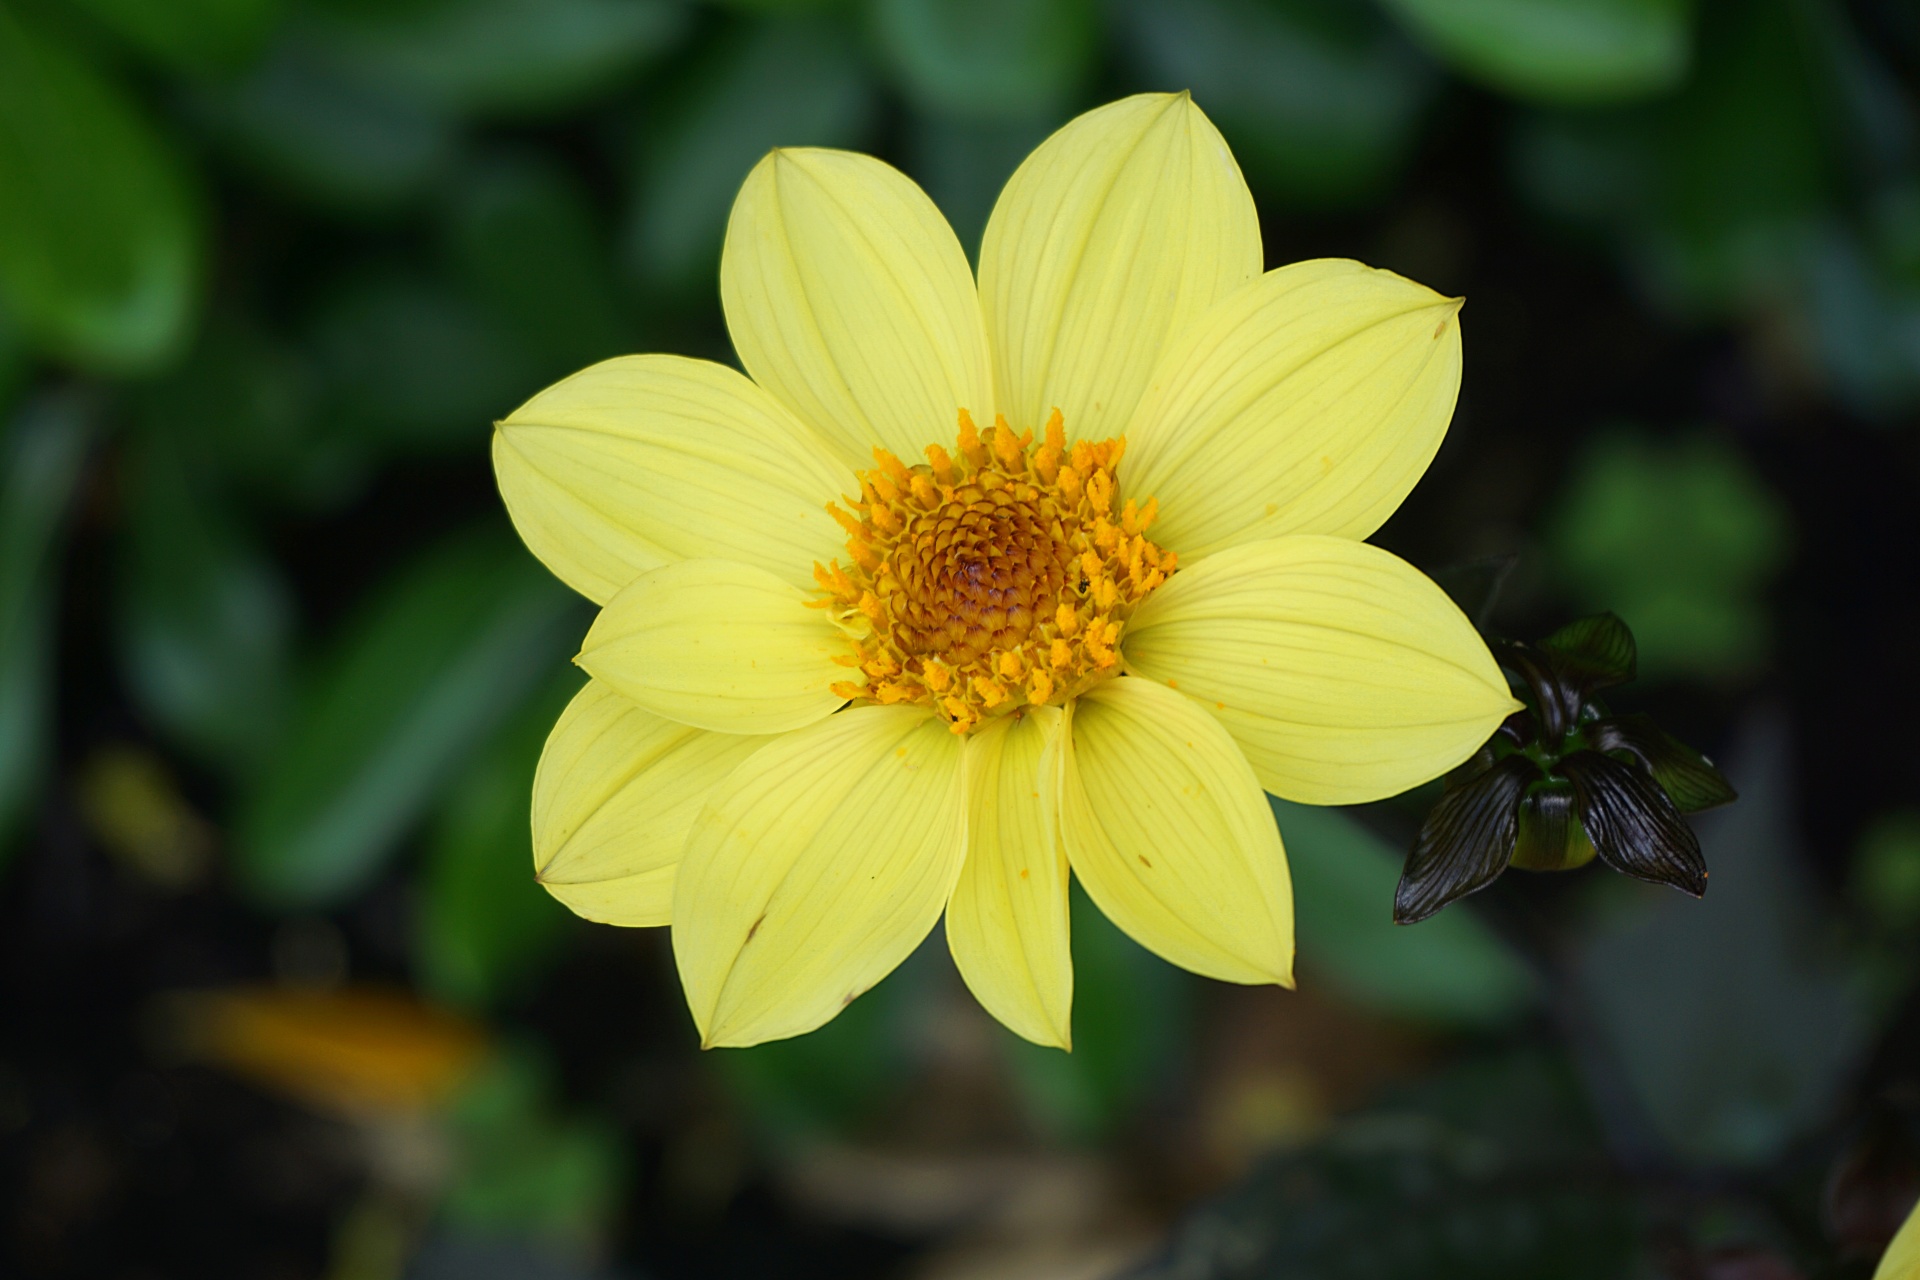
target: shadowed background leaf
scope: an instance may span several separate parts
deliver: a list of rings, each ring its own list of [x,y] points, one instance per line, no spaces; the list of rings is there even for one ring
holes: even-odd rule
[[[479,742],[558,668],[582,627],[575,599],[499,531],[490,528],[445,543],[398,571],[310,674],[283,748],[251,789],[238,820],[240,866],[251,892],[280,908],[335,903],[364,885]]]
[[[198,200],[173,141],[154,129],[141,109],[58,38],[10,7],[0,14],[0,297],[34,338],[60,356],[85,367],[121,372],[152,367],[177,352],[187,336],[199,300],[203,231]]]

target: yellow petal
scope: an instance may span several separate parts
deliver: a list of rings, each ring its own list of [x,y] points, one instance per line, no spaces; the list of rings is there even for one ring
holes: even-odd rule
[[[721,268],[721,296],[729,330],[744,368],[858,467],[872,466],[871,448],[884,445],[910,464],[918,462],[927,444],[952,438],[960,407],[985,424],[993,421],[992,387],[977,296],[963,249],[935,205],[911,180],[879,160],[853,153],[805,148],[776,150],[748,175],[730,215]]]
[[[1161,353],[1175,333],[1262,270],[1258,216],[1237,164],[1217,130],[1187,95],[1147,94],[1121,100],[1082,115],[1055,133],[1028,157],[1002,191],[985,232],[980,259],[980,296],[987,323],[999,408],[1017,428],[1036,429],[1056,406],[1063,412],[1069,436],[1095,440],[1116,435],[1126,426]]]
[[[598,681],[590,681],[569,703],[546,741],[534,778],[532,812],[535,876],[554,897],[585,918],[614,925],[652,926],[669,924],[675,874],[689,828],[713,786],[767,742],[766,738],[713,733],[663,719],[626,700]]]
[[[785,732],[826,717],[844,702],[830,687],[848,674],[833,658],[852,649],[822,611],[809,607],[804,593],[764,570],[730,561],[691,559],[643,573],[604,606],[590,630],[576,661],[598,680],[645,709],[682,723],[723,733],[762,734]]]
[[[969,822],[967,857],[946,912],[946,934],[958,970],[982,1006],[1019,1035],[1040,1044],[1070,1049],[1072,978],[1068,920],[1068,862],[1057,838],[1057,764],[1043,772],[1043,761],[1063,719],[1058,709],[1040,706],[1019,717],[1000,716],[974,734],[968,748]]]
[[[947,902],[964,856],[966,829],[962,741],[922,708],[867,705],[776,740],[748,759],[713,793],[690,834],[674,899],[672,938],[682,983],[705,1046],[741,1046],[802,1034],[825,1023],[899,964],[929,933]]]
[[[1319,260],[1272,271],[1222,302],[1167,353],[1127,434],[1129,446],[1122,477],[1130,493],[1160,501],[1154,539],[1188,560],[1243,541],[1305,532],[1364,538],[1378,528],[1425,472],[1451,420],[1460,378],[1459,304],[1397,275],[1345,260]]]
[[[557,576],[597,603],[604,603],[641,572],[683,559],[720,558],[755,565],[802,587],[810,587],[812,566],[844,551],[844,536],[825,509],[852,481],[824,444],[767,394],[735,371],[714,363],[663,355],[641,355],[604,361],[547,388],[496,426],[493,464],[503,499],[525,543]]]
[[[1916,1206],[1890,1244],[1874,1275],[1874,1280],[1920,1280],[1920,1206]]]
[[[1147,600],[1128,627],[1123,643],[1128,671],[1173,685],[1213,712],[1239,742],[1264,788],[1287,799],[1313,804],[1350,804],[1384,798],[1428,780],[1467,759],[1518,705],[1480,636],[1450,599],[1420,572],[1383,550],[1344,538],[1304,535],[1236,546],[1182,569]]]
[[[1123,677],[1098,686],[1074,702],[1062,766],[1061,832],[1072,867],[1096,905],[1133,939],[1178,966],[1228,982],[1292,984],[1293,924],[1291,888],[1281,840],[1268,803],[1244,757],[1223,728],[1190,700],[1152,681]]]

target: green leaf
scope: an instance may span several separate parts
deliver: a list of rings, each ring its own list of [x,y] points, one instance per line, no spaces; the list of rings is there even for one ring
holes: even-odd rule
[[[1756,0],[1746,5],[1710,7],[1704,24],[1701,65],[1684,92],[1662,111],[1655,138],[1659,147],[1660,179],[1649,216],[1646,254],[1661,286],[1680,307],[1710,314],[1778,297],[1804,267],[1816,222],[1821,218],[1837,184],[1835,150],[1822,127],[1824,103],[1795,6],[1780,0]]]
[[[189,72],[219,71],[240,66],[256,53],[283,11],[283,0],[172,0],[160,5],[147,0],[64,0],[130,46],[167,69]]]
[[[31,29],[12,7],[0,8],[0,297],[30,337],[57,357],[94,369],[120,373],[161,364],[184,342],[197,309],[203,244],[198,197],[181,160],[143,118],[147,114],[52,35]]]
[[[1341,810],[1300,805],[1270,797],[1284,840],[1293,882],[1302,981],[1325,980],[1356,1002],[1379,1011],[1441,1025],[1486,1026],[1508,1022],[1526,1010],[1536,997],[1536,983],[1517,957],[1466,908],[1458,907],[1412,927],[1392,924],[1395,887],[1401,872],[1402,855]]]
[[[415,272],[373,270],[346,280],[322,305],[312,339],[330,395],[330,425],[343,434],[380,449],[401,452],[456,450],[477,454],[485,448],[489,426],[540,387],[544,366],[504,321],[444,281]]]
[[[1874,1037],[1857,966],[1833,948],[1833,924],[1820,909],[1824,897],[1805,881],[1806,858],[1797,847],[1795,780],[1787,726],[1776,716],[1751,720],[1739,737],[1726,771],[1744,794],[1740,803],[1698,820],[1698,835],[1707,863],[1720,871],[1703,901],[1652,889],[1628,898],[1573,947],[1573,972],[1598,1036],[1595,1069],[1624,1086],[1645,1112],[1640,1123],[1688,1165],[1761,1167],[1776,1159],[1796,1138],[1830,1122]]]
[[[571,107],[629,81],[636,69],[671,48],[685,28],[685,10],[670,0],[441,0],[437,3],[338,10],[316,28],[321,39],[356,73],[458,114],[545,114]]]
[[[459,145],[454,122],[444,111],[401,89],[373,80],[315,42],[308,33],[294,31],[281,40],[248,75],[228,85],[205,89],[197,99],[200,118],[215,141],[274,185],[299,198],[333,210],[362,215],[395,210],[433,190],[451,168]]]
[[[1666,733],[1649,715],[1637,714],[1602,720],[1591,727],[1589,736],[1597,749],[1610,754],[1623,752],[1632,756],[1649,774],[1682,813],[1694,813],[1733,802],[1737,797],[1729,782],[1706,757]]]
[[[628,1176],[618,1133],[603,1119],[562,1115],[554,1103],[558,1088],[550,1067],[537,1052],[513,1048],[494,1057],[466,1084],[447,1110],[446,1127],[452,1140],[453,1168],[439,1209],[447,1224],[492,1236],[537,1237],[570,1247],[573,1252],[593,1252],[604,1246]]]
[[[1561,672],[1577,681],[1587,690],[1597,690],[1632,681],[1637,671],[1637,650],[1632,632],[1618,616],[1609,611],[1575,620],[1563,626],[1539,642],[1539,648],[1552,656]]]
[[[17,397],[27,385],[30,371],[30,354],[17,324],[4,308],[0,306],[0,420],[4,420],[11,410]]]
[[[128,517],[119,554],[118,645],[122,671],[147,716],[192,751],[239,777],[255,770],[274,744],[282,727],[287,699],[292,610],[290,595],[276,568],[193,477],[173,440],[148,434],[130,450],[122,473]]]
[[[1092,0],[874,0],[873,19],[878,48],[889,72],[911,101],[926,111],[987,118],[1016,119],[1059,109],[1074,99],[1090,71],[1098,33]]]
[[[533,699],[472,762],[448,792],[431,828],[416,939],[416,959],[422,987],[439,1001],[467,1009],[483,1010],[524,990],[537,978],[563,935],[570,914],[534,881],[530,824],[533,774],[549,731],[582,680],[578,672],[568,669],[546,694]]]
[[[461,280],[562,374],[628,349],[627,328],[609,267],[608,246],[589,195],[571,172],[534,155],[497,157],[469,172],[451,204],[447,226],[449,254]]]
[[[489,529],[441,545],[398,570],[333,644],[308,685],[284,745],[239,809],[236,845],[244,885],[262,902],[280,908],[315,908],[339,901],[365,885],[480,743],[563,661],[585,625],[577,601],[504,533]]]
[[[1563,1064],[1531,1053],[1467,1060],[1340,1123],[1326,1138],[1306,1149],[1275,1156],[1234,1187],[1189,1211],[1175,1228],[1161,1256],[1128,1275],[1138,1280],[1551,1280],[1609,1280],[1647,1273],[1637,1264],[1636,1213],[1627,1185],[1594,1174],[1606,1165]]]
[[[1404,164],[1437,80],[1428,64],[1368,7],[1335,0],[1191,0],[1175,7],[1151,0],[1129,0],[1119,8],[1131,52],[1156,88],[1189,90],[1219,126],[1251,181],[1305,205],[1353,204],[1380,193]]]
[[[1897,808],[1876,815],[1862,833],[1854,853],[1848,886],[1850,899],[1883,929],[1898,934],[1920,927],[1920,809]],[[1902,957],[1902,983],[1907,965]]]
[[[769,149],[781,146],[855,146],[866,136],[874,102],[873,91],[844,31],[828,21],[781,18],[729,30],[673,91],[663,95],[661,115],[644,130],[645,142],[637,163],[637,192],[624,247],[630,262],[649,280],[678,290],[711,292],[728,212],[745,176]]]
[[[1385,0],[1413,34],[1463,74],[1516,96],[1543,102],[1578,103],[1616,102],[1653,95],[1677,85],[1686,75],[1691,53],[1692,0]]]
[[[1127,1121],[1144,1098],[1182,1064],[1194,1015],[1195,979],[1137,945],[1096,909],[1076,881],[1071,891],[1070,922],[1074,973],[1073,1050],[1069,1053],[1032,1044],[1007,1032],[1002,1039],[1030,1117],[1045,1131],[1084,1142],[1111,1136]]]
[[[1626,260],[1658,303],[1688,318],[1712,318],[1763,307],[1797,306],[1814,262],[1839,184],[1836,161],[1843,142],[1822,128],[1832,109],[1802,20],[1808,8],[1781,0],[1753,0],[1745,4],[1708,6],[1702,13],[1698,66],[1680,93],[1629,112],[1551,112],[1523,125],[1515,152],[1518,178],[1536,205],[1613,233]]]
[[[39,781],[51,755],[51,705],[55,611],[53,568],[56,546],[82,469],[89,433],[84,405],[73,398],[45,398],[16,415],[0,447],[0,854],[10,848],[12,835],[37,798]]]
[[[276,339],[262,316],[216,314],[186,358],[163,377],[138,387],[132,402],[141,432],[171,442],[197,479],[278,513],[324,506],[355,493],[366,467],[366,446],[341,432],[324,432],[317,412],[318,380],[306,353]]]
[[[1630,624],[1638,641],[1640,670],[1648,678],[1686,674],[1726,680],[1750,674],[1768,653],[1770,628],[1763,588],[1784,563],[1792,540],[1789,512],[1735,445],[1705,432],[1664,439],[1617,427],[1593,437],[1571,470],[1571,484],[1552,511],[1545,533],[1566,592],[1576,605],[1611,608]]]

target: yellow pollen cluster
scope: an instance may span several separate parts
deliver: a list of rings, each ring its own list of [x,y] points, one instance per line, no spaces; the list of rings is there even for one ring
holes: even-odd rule
[[[968,732],[988,716],[1066,700],[1118,672],[1117,641],[1136,605],[1175,571],[1175,556],[1145,538],[1158,504],[1129,500],[1116,513],[1114,469],[1124,452],[1125,439],[1067,444],[1059,410],[1053,412],[1037,449],[1029,432],[1016,435],[1001,417],[984,438],[966,410],[960,410],[957,456],[929,445],[926,463],[910,467],[883,449],[875,449],[876,469],[860,474],[861,496],[828,509],[847,531],[850,564],[815,565],[821,600],[856,643],[857,652],[841,660],[861,677],[834,685],[839,695],[866,703],[928,703],[958,733]]]

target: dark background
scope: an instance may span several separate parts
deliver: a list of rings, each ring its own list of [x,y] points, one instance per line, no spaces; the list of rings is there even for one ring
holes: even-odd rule
[[[550,1277],[1269,1277],[1864,1277],[1919,1190],[1920,755],[1914,749],[1920,555],[1920,11],[1899,0],[866,0],[697,4],[657,0],[0,0],[0,1273],[35,1277],[546,1280]],[[1170,970],[1077,903],[1075,1053],[1021,1044],[972,1005],[936,939],[823,1032],[777,1046],[699,1054],[662,935],[577,922],[531,884],[525,805],[541,739],[580,677],[566,662],[591,613],[519,549],[491,486],[488,424],[555,377],[608,354],[653,349],[730,359],[715,295],[718,242],[737,182],[771,145],[870,149],[922,182],[973,248],[998,187],[1026,150],[1077,111],[1128,92],[1189,87],[1232,143],[1262,208],[1269,263],[1351,255],[1468,299],[1460,411],[1432,472],[1376,539],[1442,579],[1498,634],[1533,637],[1584,611],[1614,609],[1637,631],[1642,678],[1617,698],[1715,756],[1744,798],[1697,821],[1714,886],[1702,903],[1605,874],[1520,875],[1409,930],[1387,923],[1399,858],[1434,789],[1344,814],[1279,804],[1298,894],[1300,991],[1232,989]]]

